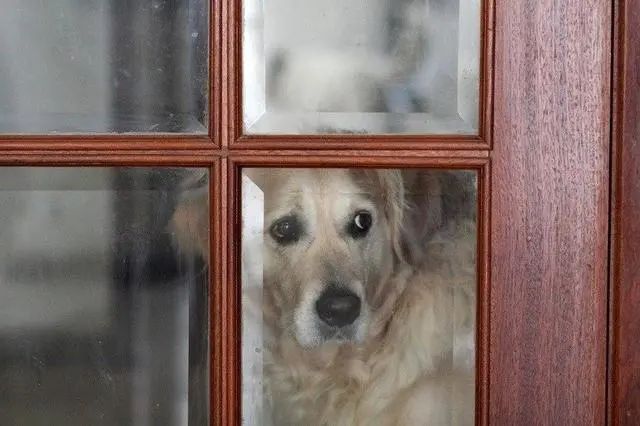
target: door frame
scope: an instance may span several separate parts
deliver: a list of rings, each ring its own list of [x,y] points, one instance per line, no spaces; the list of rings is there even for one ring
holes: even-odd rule
[[[640,329],[640,207],[640,110],[640,36],[636,30],[640,25],[640,0],[619,0],[614,3],[615,20],[617,24],[614,34],[613,64],[612,133],[611,158],[612,165],[611,182],[611,206],[609,323],[608,425],[624,426],[636,424],[640,414]]]

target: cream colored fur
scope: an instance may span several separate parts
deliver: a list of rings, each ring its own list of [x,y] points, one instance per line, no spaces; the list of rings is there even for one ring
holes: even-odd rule
[[[286,211],[292,193],[307,194],[294,199],[297,204],[307,205],[306,213],[317,217],[311,219],[314,236],[303,250],[299,248],[295,253],[265,245],[265,275],[262,316],[266,335],[270,336],[265,345],[264,388],[272,412],[274,425],[327,425],[471,425],[474,421],[474,399],[476,244],[475,222],[466,219],[454,220],[443,226],[434,226],[426,241],[409,244],[401,239],[410,237],[412,229],[402,229],[406,200],[406,186],[399,172],[388,171],[355,173],[341,170],[280,172],[255,170],[249,174],[265,192],[265,229],[276,210]],[[322,265],[328,262],[344,262],[345,282],[364,286],[367,313],[365,338],[360,341],[325,341],[310,347],[300,344],[300,337],[291,327],[291,310],[300,309],[306,294],[317,294],[310,288],[322,285]],[[354,194],[374,192],[377,215],[375,225],[381,227],[380,232],[371,234],[373,242],[364,249],[351,247],[332,228],[345,206],[359,202]],[[425,208],[425,216],[441,214],[438,195],[442,189],[433,183],[438,180],[427,173],[424,187],[433,201],[433,208]],[[377,263],[363,267],[374,272],[365,284],[358,273],[361,261]],[[424,250],[420,256],[409,256],[402,247]],[[297,272],[287,263],[294,255]],[[175,220],[190,216],[179,210]],[[359,250],[371,250],[364,256],[353,255]],[[184,234],[180,239],[181,244],[189,244]],[[407,258],[422,260],[410,265]]]
[[[475,253],[472,224],[462,224],[455,232],[456,243],[447,240],[431,243],[427,250],[442,262],[420,272],[405,266],[394,274],[390,288],[398,294],[391,294],[389,300],[397,299],[383,308],[376,318],[370,338],[365,345],[344,345],[330,344],[311,351],[300,348],[293,339],[283,336],[269,353],[270,361],[267,369],[269,391],[274,399],[274,412],[280,414],[273,424],[283,425],[473,425],[474,403],[473,351],[475,302],[473,257]]]

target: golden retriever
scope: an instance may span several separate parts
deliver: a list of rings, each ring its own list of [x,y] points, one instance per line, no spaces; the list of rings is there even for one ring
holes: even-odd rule
[[[245,173],[264,193],[263,276],[260,316],[265,328],[264,367],[264,388],[274,425],[469,425],[474,423],[474,366],[476,254],[475,212],[453,218],[451,211],[460,208],[446,192],[461,189],[443,185],[445,172],[403,172],[395,170],[331,169],[246,169]],[[180,245],[197,246],[206,229],[197,229],[190,217],[193,199],[179,206],[173,220]]]

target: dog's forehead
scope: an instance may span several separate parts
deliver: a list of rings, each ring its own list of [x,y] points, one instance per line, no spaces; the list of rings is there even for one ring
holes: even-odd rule
[[[337,198],[341,196],[360,196],[368,198],[370,195],[368,189],[354,178],[354,176],[349,170],[339,169],[290,169],[276,172],[269,178],[264,186],[265,197],[277,200],[286,199],[296,197],[316,197]]]

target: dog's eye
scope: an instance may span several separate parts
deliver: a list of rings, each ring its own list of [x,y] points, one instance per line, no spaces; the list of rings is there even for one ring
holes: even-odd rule
[[[348,227],[348,232],[353,238],[357,238],[364,237],[368,232],[371,227],[373,221],[372,217],[370,213],[366,211],[361,211],[356,213]]]
[[[271,226],[270,231],[271,236],[280,244],[287,244],[295,242],[300,238],[301,230],[301,224],[295,216],[288,216],[278,220]]]

